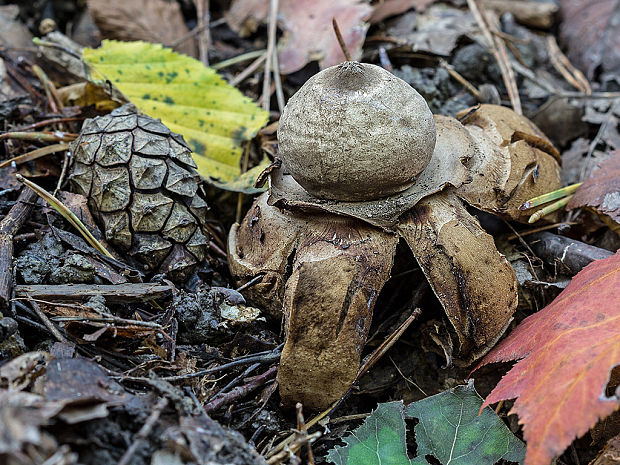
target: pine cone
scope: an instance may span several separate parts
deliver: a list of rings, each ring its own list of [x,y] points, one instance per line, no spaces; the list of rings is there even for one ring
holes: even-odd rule
[[[74,191],[87,197],[90,210],[102,227],[106,240],[121,252],[129,255],[132,260],[143,265],[147,272],[166,273],[171,280],[183,282],[195,269],[197,264],[207,258],[209,235],[204,227],[208,205],[199,186],[200,180],[189,148],[181,136],[170,131],[161,121],[137,113],[132,106],[126,105],[105,116],[86,120],[78,139],[70,145],[73,158],[69,179]]]

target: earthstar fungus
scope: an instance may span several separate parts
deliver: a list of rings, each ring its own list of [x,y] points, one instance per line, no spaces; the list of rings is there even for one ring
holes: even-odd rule
[[[282,401],[289,405],[299,402],[312,409],[324,409],[343,394],[356,376],[378,294],[389,277],[399,239],[406,241],[444,310],[455,335],[455,359],[467,365],[487,352],[504,332],[517,305],[517,283],[513,269],[475,218],[466,210],[465,203],[509,220],[526,220],[518,208],[523,201],[561,186],[557,150],[532,122],[504,107],[485,105],[463,112],[460,120],[431,114],[424,100],[413,88],[380,67],[348,61],[316,74],[291,98],[282,115],[278,132],[282,167],[270,173],[270,190],[257,199],[241,223],[230,230],[228,249],[230,270],[240,285],[260,275],[260,281],[245,291],[246,297],[276,318],[284,317],[286,338],[278,374]]]

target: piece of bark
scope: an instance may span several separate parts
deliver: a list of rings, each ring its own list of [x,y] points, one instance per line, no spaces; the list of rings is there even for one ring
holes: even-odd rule
[[[11,297],[12,283],[13,242],[13,238],[29,215],[35,200],[37,199],[37,194],[29,188],[24,187],[21,192],[17,201],[0,223],[0,309],[6,307]]]
[[[61,285],[21,285],[15,286],[15,293],[16,297],[29,297],[49,301],[76,301],[85,300],[94,296],[103,296],[107,303],[125,303],[163,298],[171,295],[174,289],[171,285],[151,283],[125,283],[127,284],[111,285],[71,284]]]
[[[613,255],[613,252],[594,246],[587,244],[577,240],[547,232],[542,232],[530,235],[528,241],[533,251],[542,259],[548,263],[559,265],[572,275],[576,274],[583,268],[594,260],[604,259]]]

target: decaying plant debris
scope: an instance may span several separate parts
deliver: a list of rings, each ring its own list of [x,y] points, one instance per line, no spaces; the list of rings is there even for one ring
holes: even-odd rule
[[[619,77],[613,44],[617,0],[495,1],[237,0],[233,2],[142,0],[71,2],[53,0],[0,7],[0,463],[137,465],[329,463],[328,452],[380,403],[401,399],[408,404],[464,384],[473,364],[526,317],[548,305],[583,267],[618,250],[612,150],[618,149]],[[150,53],[162,43],[201,60],[193,63],[208,72],[198,92],[180,95],[196,81],[179,65],[164,72],[160,83],[135,84],[130,73],[147,73],[138,56],[114,62],[114,50],[91,50],[90,66],[80,59],[83,49],[113,38],[150,41],[139,48]],[[551,214],[543,224],[525,225],[533,211],[518,208],[528,199],[564,185],[585,181],[594,167],[603,166],[604,186],[589,178],[596,200],[571,197],[583,210]],[[572,445],[557,464],[586,464],[619,430],[613,414]],[[18,179],[28,179],[64,205],[101,244],[105,254]],[[219,149],[224,173],[248,173],[243,182],[227,184],[193,160],[188,146],[207,157]],[[485,397],[498,382],[504,368],[487,365],[473,374],[478,393]],[[520,439],[522,430],[507,401],[495,407],[500,419]],[[111,57],[115,76],[97,83],[92,66]],[[319,68],[346,60],[332,23],[333,17],[350,54],[358,60],[319,73]],[[266,194],[252,187],[255,175],[272,162],[260,179],[270,179]],[[201,121],[193,110],[198,99],[215,110]],[[175,110],[174,117],[149,113],[151,105]],[[121,95],[119,79],[133,84],[131,97]],[[259,126],[270,120],[251,142],[250,120]],[[615,452],[612,438],[597,465]],[[313,413],[342,398],[335,410]],[[611,396],[616,385],[615,371],[606,392]]]

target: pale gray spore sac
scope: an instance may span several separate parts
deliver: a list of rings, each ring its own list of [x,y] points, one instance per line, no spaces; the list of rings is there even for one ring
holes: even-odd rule
[[[346,62],[325,70],[312,77],[289,101],[280,119],[278,133],[279,147],[284,166],[305,190],[320,198],[339,200],[360,201],[382,198],[402,191],[410,187],[427,165],[433,153],[436,134],[433,116],[422,96],[407,83],[378,66],[353,62]]]

